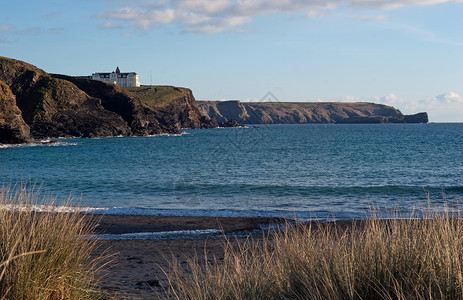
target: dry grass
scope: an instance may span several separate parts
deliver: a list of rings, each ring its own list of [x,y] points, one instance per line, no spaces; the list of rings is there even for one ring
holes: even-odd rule
[[[93,228],[83,214],[69,213],[40,213],[33,209],[33,205],[37,202],[39,194],[30,188],[22,187],[11,189],[3,187],[0,191],[0,299],[98,299],[103,298],[103,294],[95,288],[95,279],[94,274],[96,265],[102,259],[90,260],[90,253],[96,248],[96,241],[84,238],[83,235],[91,232]],[[50,201],[48,205],[54,204]]]
[[[171,283],[170,292],[176,299],[463,299],[463,221],[440,212],[432,212],[423,217],[402,219],[396,218],[383,220],[375,217],[361,221],[355,221],[348,226],[332,223],[323,224],[318,223],[287,225],[283,232],[259,239],[249,239],[237,247],[228,242],[226,246],[224,259],[199,265],[198,260],[190,260],[187,270],[176,263],[168,275]]]

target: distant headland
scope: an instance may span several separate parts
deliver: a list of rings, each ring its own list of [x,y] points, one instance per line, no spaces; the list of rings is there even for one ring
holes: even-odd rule
[[[250,124],[287,124],[310,123],[402,123],[428,123],[428,115],[424,112],[413,115],[404,115],[397,109],[391,106],[379,104],[363,102],[348,103],[344,102],[241,102],[236,100],[234,101],[197,101],[199,107],[203,114],[215,119],[220,122],[226,122],[230,120],[235,120],[241,123]]]
[[[428,123],[427,112],[409,116],[404,115],[398,110],[389,106],[370,103],[285,103],[246,103],[238,101],[196,101],[190,89],[170,86],[137,86],[138,78],[134,72],[127,73],[127,77],[117,69],[112,73],[96,73],[92,75],[113,77],[127,80],[119,85],[101,80],[94,80],[88,77],[50,74],[26,62],[0,56],[0,144],[28,143],[35,139],[67,137],[142,136],[167,133],[179,133],[181,129],[195,129],[234,126],[241,124],[346,123]],[[121,87],[120,85],[136,85],[131,87]],[[129,73],[131,82],[127,82]]]

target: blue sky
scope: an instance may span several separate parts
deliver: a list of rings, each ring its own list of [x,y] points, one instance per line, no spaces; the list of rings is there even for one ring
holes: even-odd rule
[[[51,0],[31,1],[17,0],[4,2],[0,11],[0,55],[26,61],[48,72],[75,75],[89,75],[94,72],[113,71],[118,65],[122,71],[136,71],[142,84],[158,84],[190,87],[198,100],[238,99],[244,101],[259,101],[270,91],[280,101],[366,101],[393,105],[404,113],[429,112],[431,121],[440,122],[463,121],[463,1],[431,0],[283,0],[279,1],[265,0]]]

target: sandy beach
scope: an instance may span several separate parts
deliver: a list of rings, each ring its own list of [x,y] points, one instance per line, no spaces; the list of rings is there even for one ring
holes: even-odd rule
[[[172,258],[178,259],[185,266],[188,259],[194,258],[196,254],[199,260],[204,262],[205,252],[211,257],[216,257],[219,261],[223,256],[224,238],[169,239],[145,240],[140,239],[124,240],[99,240],[99,248],[93,255],[99,255],[103,253],[112,254],[111,261],[99,274],[104,275],[99,286],[109,293],[116,299],[164,299],[166,295],[163,289],[167,287],[167,279],[163,270],[168,272],[169,262]],[[160,232],[186,230],[217,229],[222,230],[226,234],[238,232],[257,230],[261,224],[271,224],[281,222],[281,219],[273,218],[212,217],[146,216],[103,215],[96,217],[98,223],[97,232],[107,234],[119,234],[149,232]],[[238,243],[245,238],[233,238],[234,243]]]

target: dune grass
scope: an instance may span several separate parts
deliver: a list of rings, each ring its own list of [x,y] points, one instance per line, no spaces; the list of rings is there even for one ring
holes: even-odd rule
[[[236,245],[229,240],[225,246],[225,255],[223,260],[211,259],[206,263],[200,264],[197,259],[190,260],[187,269],[175,262],[168,274],[170,282],[170,293],[177,299],[463,299],[463,225],[462,220],[442,212],[435,211],[419,217],[382,219],[373,216],[367,220],[355,221],[346,226],[336,222],[287,225],[282,232],[260,238],[250,238]]]
[[[106,296],[96,288],[94,273],[102,258],[90,259],[90,255],[96,246],[96,241],[83,237],[93,229],[85,215],[71,212],[51,213],[37,212],[33,207],[39,199],[40,195],[31,188],[21,187],[11,189],[3,187],[0,191],[0,299],[102,299]],[[53,201],[48,201],[47,205],[52,205]]]

